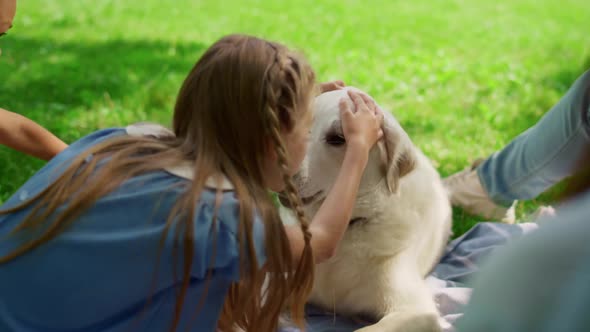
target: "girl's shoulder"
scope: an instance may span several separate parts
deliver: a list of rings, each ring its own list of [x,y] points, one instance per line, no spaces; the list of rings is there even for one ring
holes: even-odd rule
[[[170,130],[161,125],[147,122],[142,122],[123,127],[116,127],[100,129],[84,136],[73,143],[59,155],[64,159],[78,154],[88,148],[109,139],[124,135],[137,136],[146,136],[157,137],[174,135],[174,133]]]
[[[72,159],[82,153],[89,148],[95,145],[118,136],[126,135],[126,129],[122,127],[115,127],[113,128],[107,128],[98,130],[86,135],[72,143],[65,149],[49,161],[47,165],[57,164]]]

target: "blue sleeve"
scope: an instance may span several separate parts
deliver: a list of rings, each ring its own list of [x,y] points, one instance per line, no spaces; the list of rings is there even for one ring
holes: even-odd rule
[[[240,277],[240,255],[246,250],[240,250],[238,237],[239,221],[239,203],[233,194],[224,193],[224,198],[218,213],[217,221],[213,224],[214,204],[203,203],[198,208],[195,220],[195,257],[193,263],[193,277],[202,279],[206,277],[207,270],[212,267],[217,275],[233,281],[238,281]],[[260,269],[266,261],[264,227],[263,220],[255,213],[252,231],[257,262]],[[213,194],[205,191],[201,200],[208,201],[208,196]]]

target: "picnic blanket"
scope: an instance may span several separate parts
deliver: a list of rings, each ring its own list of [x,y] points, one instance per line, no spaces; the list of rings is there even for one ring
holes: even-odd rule
[[[491,252],[505,244],[510,240],[518,238],[538,227],[536,223],[507,224],[490,222],[483,222],[477,224],[471,229],[460,237],[450,242],[447,246],[443,255],[438,263],[426,280],[432,291],[439,311],[444,319],[443,332],[455,332],[454,323],[461,317],[463,307],[468,301],[471,295],[470,280]],[[367,325],[354,321],[349,318],[335,315],[330,312],[309,305],[306,309],[306,315],[309,332],[344,332],[353,331]],[[279,332],[301,332],[295,327],[282,327]]]

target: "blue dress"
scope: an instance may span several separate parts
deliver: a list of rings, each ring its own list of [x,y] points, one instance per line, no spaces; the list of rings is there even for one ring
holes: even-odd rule
[[[172,321],[177,292],[182,274],[182,256],[178,256],[176,265],[173,258],[174,230],[170,231],[161,252],[159,246],[167,219],[173,206],[191,180],[168,171],[162,170],[133,178],[123,183],[119,188],[103,197],[76,219],[68,228],[53,239],[5,264],[0,264],[0,331],[38,332],[71,331],[107,331],[111,332],[148,331],[167,331]],[[239,279],[239,250],[237,239],[239,208],[235,192],[231,190],[224,190],[216,224],[212,222],[215,194],[215,189],[205,189],[195,209],[194,230],[195,244],[190,283],[179,325],[179,331],[214,331],[230,284]],[[47,187],[65,168],[72,159],[90,146],[119,135],[128,135],[124,127],[98,131],[77,141],[53,159],[16,192],[0,209],[13,207]],[[23,235],[9,236],[9,232],[22,221],[30,211],[30,207],[22,211],[0,216],[0,257],[8,254],[27,238]],[[265,261],[263,223],[256,217],[253,229],[258,261],[261,265]],[[215,240],[216,246],[212,278],[206,279],[207,270],[210,266]],[[208,288],[204,305],[196,311],[206,286]]]

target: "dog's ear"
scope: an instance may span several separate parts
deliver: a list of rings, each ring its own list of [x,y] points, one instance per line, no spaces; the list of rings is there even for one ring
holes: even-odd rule
[[[401,127],[389,112],[384,111],[383,137],[383,141],[380,146],[387,186],[390,192],[394,194],[398,192],[400,178],[411,172],[416,166],[416,156],[410,140]]]

